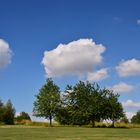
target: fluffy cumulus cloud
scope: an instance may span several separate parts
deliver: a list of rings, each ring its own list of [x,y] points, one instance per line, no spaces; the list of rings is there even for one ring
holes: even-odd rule
[[[140,102],[135,102],[131,100],[126,100],[128,101],[122,102],[123,107],[128,108],[136,108],[140,109]]]
[[[136,59],[130,59],[132,60],[128,60],[120,62],[120,63],[116,68],[116,69],[118,73],[121,77],[125,77],[129,76],[140,75],[140,61]]]
[[[2,39],[0,39],[0,69],[5,67],[9,64],[11,63],[12,52],[9,47],[9,44],[5,41]]]
[[[140,25],[140,19],[137,20],[137,25]]]
[[[65,44],[60,44],[54,49],[50,51],[46,51],[44,52],[44,56],[42,62],[43,66],[44,65],[47,76],[51,77],[64,76],[62,75],[73,74],[80,75],[84,73],[86,73],[85,74],[94,70],[95,70],[95,67],[101,63],[102,63],[102,58],[103,60],[102,54],[105,50],[105,48],[104,46],[100,44],[96,44],[92,39],[78,39],[80,40],[69,42],[71,43]]]
[[[115,85],[112,87],[111,88],[114,92],[119,93],[124,93],[131,92],[134,88],[134,86],[127,84],[123,82],[119,82],[121,83]]]
[[[99,70],[95,72],[89,72],[88,75],[87,80],[92,82],[93,81],[99,81],[107,78],[108,76],[108,69],[106,68]]]

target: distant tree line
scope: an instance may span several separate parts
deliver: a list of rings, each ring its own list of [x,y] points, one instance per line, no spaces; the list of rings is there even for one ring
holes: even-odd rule
[[[15,109],[13,106],[11,101],[9,99],[5,105],[0,99],[0,123],[3,124],[11,124],[9,125],[14,124]]]
[[[17,116],[15,117],[16,110],[15,109],[13,106],[12,102],[10,101],[12,100],[8,100],[5,104],[0,100],[0,124],[12,125],[16,122],[20,123],[25,120],[29,120],[30,121],[31,119],[28,113],[24,112],[22,112]]]
[[[133,116],[131,120],[131,123],[136,124],[140,124],[140,110],[138,110],[136,114],[136,115]]]
[[[45,117],[45,118],[50,120],[50,126],[52,123],[52,118],[53,118],[58,122],[61,124],[74,125],[81,125],[90,124],[90,122],[94,128],[95,124],[95,121],[100,121],[110,119],[108,120],[112,120],[112,126],[114,126],[114,122],[124,117],[124,114],[122,105],[118,100],[119,96],[118,94],[114,94],[113,91],[105,88],[101,89],[99,85],[95,83],[91,84],[90,82],[84,82],[80,81],[76,84],[73,86],[68,85],[65,90],[65,92],[60,94],[60,88],[55,84],[51,78],[47,79],[45,85],[41,88],[39,92],[36,96],[36,100],[34,103],[34,107],[33,111],[35,116],[40,117]]]
[[[20,114],[15,117],[15,122],[18,124],[23,124],[27,121],[31,121],[31,119],[28,113],[24,112],[20,112]]]
[[[130,120],[132,124],[140,124],[140,110],[138,110],[134,116],[132,116],[131,120]],[[122,118],[121,118],[120,122],[127,123],[129,123],[129,121],[127,117],[125,116]]]

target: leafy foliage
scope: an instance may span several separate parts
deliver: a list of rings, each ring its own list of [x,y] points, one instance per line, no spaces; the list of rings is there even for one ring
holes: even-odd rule
[[[129,122],[128,118],[127,118],[125,114],[124,117],[121,118],[120,121],[122,123],[128,124]]]
[[[108,119],[112,120],[112,127],[114,127],[114,122],[118,120],[123,117],[124,117],[123,109],[122,104],[118,102],[119,95],[118,94],[114,94],[113,91],[106,89],[104,91],[105,95],[105,99],[104,110],[105,113],[103,119]]]
[[[133,116],[131,120],[131,123],[138,124],[140,124],[140,110],[136,113],[137,114]]]
[[[24,112],[21,112],[20,115],[15,118],[16,121],[19,122],[23,121],[24,120],[31,120],[31,119],[28,113]]]
[[[113,91],[111,91],[107,89],[101,89],[99,85],[94,83],[94,84],[87,82],[86,83],[81,81],[80,82],[73,86],[69,86],[69,84],[66,88],[64,96],[63,94],[61,109],[58,114],[56,118],[57,121],[62,124],[73,124],[80,125],[89,124],[91,121],[93,128],[95,125],[95,121],[99,121],[105,119],[109,119],[113,121],[112,126],[114,126],[114,122],[124,116],[123,111],[123,109],[121,103],[118,102],[118,98],[119,96],[118,94],[114,94]]]
[[[14,124],[15,109],[14,108],[11,101],[9,99],[6,104],[3,104],[1,100],[0,103],[0,122],[6,124]]]
[[[1,100],[0,101],[0,123],[3,123],[3,118],[4,110],[4,106]]]
[[[52,79],[48,78],[46,81],[46,83],[40,90],[38,95],[36,95],[36,101],[34,103],[34,107],[33,112],[35,116],[40,117],[45,117],[47,120],[47,117],[50,121],[50,125],[52,125],[52,118],[55,116],[58,109],[60,105],[60,90],[58,86],[53,83]]]
[[[34,103],[34,107],[33,111],[35,116],[48,118],[50,121],[50,126],[52,122],[52,118],[53,118],[61,124],[83,125],[87,124],[86,125],[91,123],[94,128],[95,124],[95,121],[98,122],[102,120],[109,119],[113,121],[112,125],[114,128],[114,122],[118,120],[124,116],[122,104],[118,101],[119,96],[118,94],[114,94],[113,91],[109,90],[105,88],[101,89],[99,85],[95,83],[91,84],[90,82],[86,82],[80,81],[76,84],[73,86],[68,85],[65,90],[64,94],[60,96],[60,91],[58,86],[53,83],[52,79],[47,79],[46,83],[40,90],[38,95],[36,95],[36,100]]]

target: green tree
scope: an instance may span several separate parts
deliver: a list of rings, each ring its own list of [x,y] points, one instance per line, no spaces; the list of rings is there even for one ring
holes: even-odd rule
[[[129,121],[127,117],[126,116],[125,114],[124,117],[123,116],[120,120],[120,122],[128,124],[126,123],[129,123]]]
[[[72,120],[71,113],[69,111],[68,107],[65,106],[61,106],[58,111],[55,117],[55,121],[56,121],[63,125],[68,125],[72,124]]]
[[[67,86],[65,91],[66,93],[64,102],[66,107],[65,108],[67,107],[68,112],[71,117],[72,124],[79,124],[77,125],[89,124],[91,120],[93,128],[95,125],[95,121],[99,121],[101,119],[102,113],[101,107],[103,107],[102,102],[102,93],[100,88],[98,84],[92,84],[88,82],[85,83],[85,82],[80,81],[79,83],[72,87],[73,86]]]
[[[4,105],[2,101],[0,99],[0,123],[3,123],[3,119],[4,109]]]
[[[52,124],[52,120],[53,118],[56,114],[60,105],[60,91],[59,87],[55,84],[54,83],[52,79],[50,78],[49,77],[46,81],[46,83],[40,90],[38,95],[36,95],[36,101],[34,103],[34,107],[33,112],[35,116],[40,117],[45,117],[45,118],[50,120],[50,127]]]
[[[61,123],[71,124],[82,125],[92,123],[92,127],[96,126],[95,125],[95,122],[98,121],[106,119],[109,119],[113,121],[112,125],[114,128],[114,122],[118,120],[124,116],[123,109],[121,104],[118,100],[119,96],[118,94],[114,94],[113,91],[106,89],[107,88],[101,89],[99,85],[95,83],[91,84],[90,82],[83,82],[81,81],[76,84],[77,85],[71,86],[67,86],[65,92],[64,96],[63,94],[61,109],[57,119]]]
[[[15,108],[13,106],[11,101],[9,100],[8,100],[4,107],[3,120],[5,124],[11,124],[9,125],[14,124]]]
[[[114,127],[114,125],[115,121],[116,121],[122,118],[123,116],[124,118],[124,114],[122,105],[118,100],[119,96],[118,94],[114,94],[112,90],[105,89],[105,91],[104,91],[106,95],[106,100],[104,106],[104,110],[105,114],[103,119],[110,119],[112,122],[112,127]]]
[[[87,102],[87,107],[89,114],[90,119],[92,123],[92,127],[95,127],[95,121],[99,122],[102,118],[104,114],[104,93],[103,91],[98,84],[94,83],[95,84],[90,85],[91,89],[91,93],[90,91],[89,95],[88,99],[89,97],[89,102]]]
[[[71,124],[76,125],[83,125],[89,123],[89,120],[87,115],[87,111],[85,111],[86,106],[84,105],[86,105],[85,101],[87,97],[86,94],[87,94],[86,87],[85,83],[81,81],[79,83],[72,87],[73,86],[67,86],[66,89],[64,97],[64,102],[65,110],[67,110],[67,115],[70,116],[71,119],[67,121]]]
[[[0,99],[0,107],[4,106],[3,105],[3,103]]]
[[[20,115],[15,118],[16,121],[21,122],[23,120],[31,120],[31,119],[28,113],[24,112],[21,112]]]
[[[138,124],[140,124],[140,110],[138,111],[137,111],[136,115],[133,116],[131,120],[131,123]]]

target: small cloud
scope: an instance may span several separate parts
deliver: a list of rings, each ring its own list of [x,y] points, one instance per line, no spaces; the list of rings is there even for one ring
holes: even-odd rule
[[[140,19],[137,19],[137,25],[140,25]]]
[[[102,54],[105,50],[105,48],[104,46],[100,44],[96,44],[92,39],[78,39],[80,40],[69,42],[71,43],[65,44],[60,44],[54,49],[50,51],[46,51],[44,52],[44,56],[42,60],[42,63],[44,66],[46,74],[49,77],[55,77],[67,75],[78,75],[85,74],[94,70],[96,66],[102,63],[103,58]]]
[[[0,39],[0,69],[4,68],[9,64],[11,63],[12,52],[10,48],[8,43],[2,39]]]
[[[132,112],[126,112],[126,114],[125,112],[126,116],[128,118],[129,122],[135,114],[136,116],[136,113]]]
[[[95,72],[90,72],[88,73],[87,80],[91,82],[94,81],[99,81],[107,78],[108,76],[108,69],[106,68],[99,70]]]
[[[15,115],[15,117],[20,116],[20,112],[16,112]]]
[[[116,68],[117,72],[121,77],[125,77],[130,76],[140,75],[140,61],[134,58],[129,60],[124,61],[124,60],[120,62],[120,63]]]
[[[123,107],[130,108],[136,108],[140,109],[140,102],[133,102],[132,100],[128,100],[124,102],[122,102]]]
[[[117,84],[112,87],[111,86],[111,90],[112,90],[117,93],[124,93],[131,92],[134,88],[134,86],[127,84],[123,82],[119,82],[121,83]]]

